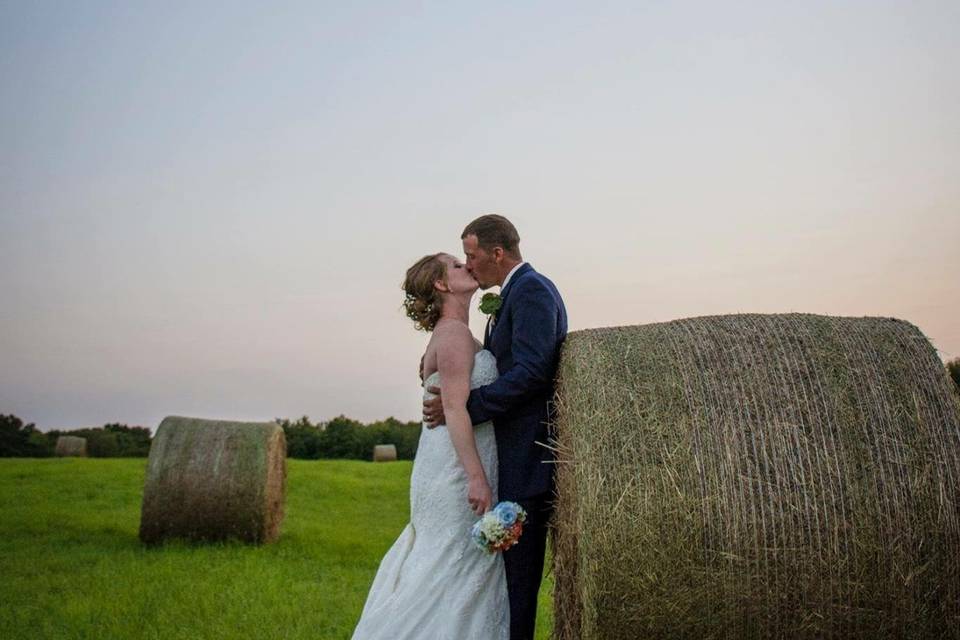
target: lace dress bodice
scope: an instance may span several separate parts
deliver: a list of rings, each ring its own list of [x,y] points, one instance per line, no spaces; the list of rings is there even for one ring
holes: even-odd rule
[[[474,359],[474,366],[471,375],[470,386],[471,390],[492,383],[498,376],[498,371],[496,365],[496,359],[493,354],[488,350],[484,349],[476,352]],[[432,386],[438,386],[440,379],[440,371],[435,371],[423,381],[422,387],[425,389]],[[435,397],[435,395],[428,392],[424,391],[424,399]]]

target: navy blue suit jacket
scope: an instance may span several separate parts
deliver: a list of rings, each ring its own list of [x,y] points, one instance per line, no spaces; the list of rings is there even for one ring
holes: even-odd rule
[[[493,383],[471,391],[467,406],[473,424],[492,420],[495,428],[499,461],[499,500],[517,500],[531,497],[553,490],[554,458],[552,451],[536,442],[548,443],[548,430],[560,349],[567,332],[567,315],[560,295],[553,283],[526,263],[515,272],[501,293],[502,304],[497,313],[495,324],[485,337],[484,346],[496,356],[499,376]]]

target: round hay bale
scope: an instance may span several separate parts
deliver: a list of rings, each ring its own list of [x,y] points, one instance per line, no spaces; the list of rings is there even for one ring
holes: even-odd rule
[[[85,437],[61,435],[57,439],[55,447],[55,455],[62,457],[87,457],[87,441]]]
[[[213,541],[234,538],[251,543],[267,543],[277,539],[284,513],[286,474],[286,443],[282,427],[275,423],[251,423],[205,420],[184,417],[167,417],[162,421],[152,442],[148,460],[141,515],[140,540],[151,545],[170,538]]]
[[[380,445],[375,445],[373,452],[373,462],[380,462],[397,461],[397,455],[396,446],[392,444],[384,444]]]
[[[650,325],[580,331],[569,334],[561,356],[557,398],[558,500],[554,543],[556,637],[565,640],[656,638],[957,638],[960,623],[960,404],[934,348],[917,328],[901,320],[788,314],[703,317]]]

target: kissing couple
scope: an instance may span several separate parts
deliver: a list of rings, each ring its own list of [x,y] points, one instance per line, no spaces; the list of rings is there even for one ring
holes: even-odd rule
[[[443,252],[425,256],[408,269],[404,283],[406,312],[416,328],[431,333],[421,364],[424,392],[424,425],[413,465],[410,490],[410,521],[382,560],[352,638],[355,640],[533,640],[549,518],[552,512],[554,457],[546,444],[560,348],[567,332],[567,315],[560,295],[553,283],[521,258],[518,232],[510,221],[500,215],[484,215],[467,225],[461,236],[465,261]],[[488,554],[470,538],[474,523],[500,501],[513,501],[528,514],[518,543],[502,553]],[[469,330],[470,303],[478,288],[486,289],[499,285],[482,344]]]

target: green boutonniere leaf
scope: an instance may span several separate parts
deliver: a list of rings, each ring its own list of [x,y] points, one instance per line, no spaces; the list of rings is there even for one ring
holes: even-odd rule
[[[502,304],[502,300],[500,295],[493,293],[485,293],[482,297],[479,306],[480,311],[488,315],[496,313],[500,308]]]

